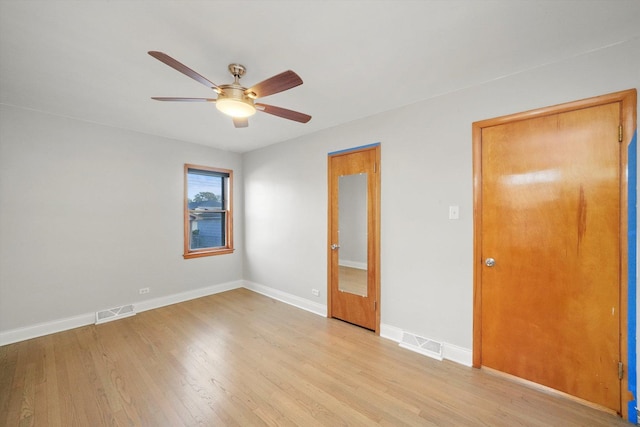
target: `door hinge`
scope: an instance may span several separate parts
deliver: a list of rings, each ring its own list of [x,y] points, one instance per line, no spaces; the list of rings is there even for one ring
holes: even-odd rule
[[[618,377],[621,381],[623,379],[624,367],[622,362],[619,362],[618,365]]]
[[[618,132],[618,141],[621,142],[623,141],[623,126],[621,125],[619,125]]]
[[[374,174],[378,172],[378,167],[377,163],[374,163]]]
[[[377,309],[377,301],[374,301],[374,311],[378,310]]]

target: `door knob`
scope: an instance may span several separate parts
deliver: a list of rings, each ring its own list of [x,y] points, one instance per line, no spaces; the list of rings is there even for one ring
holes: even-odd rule
[[[495,264],[495,259],[491,258],[487,258],[485,261],[485,265],[488,267],[493,267]]]
[[[332,244],[331,247],[332,250],[335,250],[340,248],[340,245],[336,244]]]

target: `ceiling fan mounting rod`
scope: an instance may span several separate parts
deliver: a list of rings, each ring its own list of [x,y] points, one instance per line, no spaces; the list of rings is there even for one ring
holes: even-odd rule
[[[229,64],[228,68],[230,72],[234,77],[235,81],[234,82],[235,84],[239,84],[239,80],[246,72],[246,67],[240,64],[234,64]]]

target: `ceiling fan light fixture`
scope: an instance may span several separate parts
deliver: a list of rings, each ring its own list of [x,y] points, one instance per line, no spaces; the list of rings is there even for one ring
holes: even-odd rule
[[[229,98],[221,98],[219,97],[216,102],[216,106],[218,110],[225,114],[235,118],[244,118],[252,116],[256,113],[256,109],[252,102],[241,99]]]

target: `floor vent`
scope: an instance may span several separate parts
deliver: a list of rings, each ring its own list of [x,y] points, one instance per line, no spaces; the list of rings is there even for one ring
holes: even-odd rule
[[[96,312],[96,324],[99,324],[135,315],[136,313],[132,304],[101,311]]]
[[[442,353],[442,343],[438,342],[413,334],[407,332],[403,332],[402,339],[399,345],[402,347],[439,360],[443,360]]]

